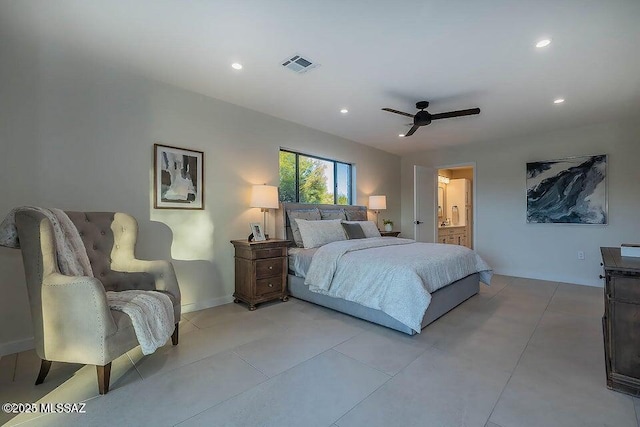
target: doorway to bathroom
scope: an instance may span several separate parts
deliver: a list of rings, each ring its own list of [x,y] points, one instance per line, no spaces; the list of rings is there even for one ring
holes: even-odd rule
[[[437,170],[437,192],[435,214],[437,221],[435,233],[437,242],[441,243],[461,245],[473,249],[474,245],[474,222],[475,218],[474,201],[475,165],[471,164],[440,167]]]

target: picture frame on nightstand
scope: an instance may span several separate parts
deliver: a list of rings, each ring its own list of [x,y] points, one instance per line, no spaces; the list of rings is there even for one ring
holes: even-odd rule
[[[267,240],[261,225],[260,223],[250,223],[249,225],[253,238],[252,240],[257,242],[260,241],[265,241]]]

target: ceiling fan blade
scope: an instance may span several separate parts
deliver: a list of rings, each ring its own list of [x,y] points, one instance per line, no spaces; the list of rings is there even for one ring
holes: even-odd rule
[[[475,115],[480,113],[480,108],[474,108],[472,109],[461,110],[442,113],[432,114],[431,116],[431,120],[443,119],[448,118],[458,117],[462,116]]]
[[[414,125],[405,135],[405,137],[408,137],[414,134],[419,127],[420,126]]]
[[[401,115],[413,118],[414,116],[414,115],[389,108],[382,108],[383,111],[385,111]]]

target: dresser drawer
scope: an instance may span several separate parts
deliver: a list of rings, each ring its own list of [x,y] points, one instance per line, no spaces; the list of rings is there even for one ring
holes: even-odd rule
[[[277,292],[281,292],[282,288],[282,276],[275,276],[269,278],[256,280],[256,292],[255,290],[256,295],[263,295],[272,293]]]
[[[640,305],[623,303],[613,301],[611,308],[611,340],[613,347],[611,354],[613,371],[622,375],[634,378],[640,378],[640,347],[636,344],[640,342]]]
[[[610,278],[610,287],[612,295],[612,298],[640,304],[640,276],[614,276]]]
[[[272,276],[276,276],[282,273],[283,262],[283,258],[272,258],[270,259],[259,260],[255,261],[256,265],[256,278],[260,279]]]

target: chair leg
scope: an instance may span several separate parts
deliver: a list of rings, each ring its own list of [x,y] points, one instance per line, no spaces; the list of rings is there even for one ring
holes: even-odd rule
[[[172,338],[172,344],[175,345],[173,346],[178,345],[179,339],[179,323],[176,323],[174,332],[172,335],[171,340]]]
[[[109,390],[110,380],[111,362],[103,366],[96,366],[97,370],[99,393],[101,395],[107,394]]]
[[[39,374],[36,380],[35,385],[38,385],[43,383],[50,369],[52,362],[44,359],[42,359]]]

